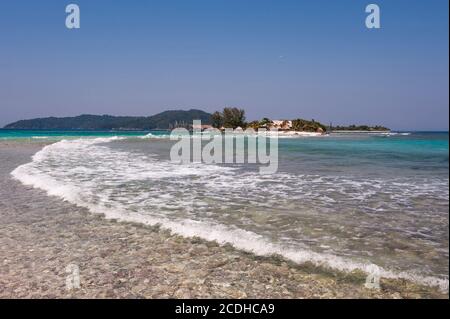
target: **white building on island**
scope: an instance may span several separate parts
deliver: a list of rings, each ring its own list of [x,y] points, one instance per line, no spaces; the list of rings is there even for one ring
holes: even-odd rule
[[[272,123],[272,127],[277,129],[284,130],[290,130],[292,127],[292,121],[288,120],[273,120]]]

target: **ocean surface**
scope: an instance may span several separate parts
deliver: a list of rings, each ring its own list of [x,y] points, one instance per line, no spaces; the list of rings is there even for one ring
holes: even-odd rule
[[[437,285],[448,290],[449,258],[449,133],[418,132],[383,134],[334,134],[318,137],[280,138],[279,143],[279,168],[276,174],[261,175],[256,164],[174,164],[169,159],[170,148],[176,142],[168,140],[166,132],[99,132],[59,131],[16,131],[0,130],[0,141],[12,141],[16,143],[53,142],[34,155],[30,163],[19,166],[10,175],[24,184],[45,190],[48,194],[87,208],[93,213],[102,213],[108,218],[160,225],[176,233],[230,244],[237,248],[263,255],[278,254],[295,262],[308,262],[344,271],[359,269],[386,277],[404,278],[430,285]]]

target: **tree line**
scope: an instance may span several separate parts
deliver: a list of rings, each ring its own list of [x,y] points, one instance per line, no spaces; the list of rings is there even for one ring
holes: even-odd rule
[[[221,112],[214,112],[211,117],[211,123],[214,128],[230,128],[235,129],[240,126],[242,129],[251,128],[256,130],[261,128],[265,128],[269,129],[275,127],[274,121],[266,117],[258,121],[246,122],[245,110],[236,108],[231,108],[227,107]],[[324,132],[327,130],[326,126],[319,122],[312,120],[310,121],[299,118],[291,121],[285,120],[281,125],[282,128],[298,131],[315,132]]]

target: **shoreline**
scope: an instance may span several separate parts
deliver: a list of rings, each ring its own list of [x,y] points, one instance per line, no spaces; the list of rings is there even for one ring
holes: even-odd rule
[[[448,298],[448,293],[442,293],[436,288],[418,285],[406,280],[381,278],[381,290],[364,288],[366,276],[360,272],[343,273],[307,264],[297,265],[278,256],[261,257],[235,249],[229,245],[223,246],[197,238],[187,238],[172,234],[158,227],[106,219],[87,210],[65,202],[64,209],[47,210],[53,202],[60,204],[62,199],[47,196],[45,192],[24,186],[3,173],[0,177],[0,187],[13,187],[17,193],[8,205],[0,203],[0,228],[3,235],[0,241],[2,249],[0,256],[3,266],[0,271],[0,298],[155,298],[405,298]],[[47,143],[42,141],[33,143],[0,142],[0,156],[7,156],[12,149],[24,155],[22,162],[14,164],[9,170],[27,162],[34,153]],[[65,286],[66,268],[71,262],[79,265],[81,278],[81,290],[67,291]],[[31,192],[42,200],[32,204],[24,202],[22,196],[24,192]]]
[[[336,134],[343,133],[370,133],[381,134],[386,133],[386,134],[395,132],[396,131],[386,130],[377,130],[371,130],[373,131],[367,130],[333,130],[328,133],[338,133]]]

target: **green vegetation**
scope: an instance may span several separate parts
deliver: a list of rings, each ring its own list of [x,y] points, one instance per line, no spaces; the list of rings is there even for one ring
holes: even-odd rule
[[[390,129],[379,125],[374,126],[362,125],[352,125],[348,126],[335,126],[331,128],[331,130],[336,131],[390,131]]]
[[[259,121],[253,121],[247,124],[246,126],[254,129],[265,128],[269,129],[275,127],[282,130],[290,130],[308,132],[326,132],[327,130],[326,126],[314,120],[309,121],[302,119],[297,119],[290,121],[286,120],[279,122],[275,124],[274,121],[268,118],[264,118]]]
[[[70,117],[58,118],[54,117],[33,119],[29,120],[22,120],[5,126],[6,129],[36,129],[59,130],[65,130],[69,129],[78,130],[141,130],[164,129],[169,129],[175,127],[192,125],[192,120],[201,120],[203,124],[211,124],[211,114],[198,110],[193,109],[188,111],[167,111],[148,117],[127,117],[104,115],[82,115],[75,117]]]
[[[238,127],[245,128],[247,124],[246,125],[245,118],[245,112],[243,109],[233,108],[224,108],[222,113],[216,112],[211,116],[212,126],[216,128],[222,128],[220,127],[230,128],[234,129]]]
[[[262,127],[271,127],[273,125],[273,121],[268,118],[264,117],[266,118],[264,118],[260,121],[259,122],[259,126]]]
[[[315,132],[326,132],[327,129],[325,125],[321,124],[320,122],[316,122],[314,119],[310,121],[302,119],[296,119],[292,121],[292,129],[296,131]]]
[[[263,118],[262,120],[258,121],[254,121],[247,123],[246,127],[256,130],[260,128],[271,128],[273,125],[273,121],[267,118]]]
[[[211,125],[215,128],[219,128],[223,127],[224,122],[222,113],[216,111],[216,112],[213,113],[211,117]]]
[[[261,127],[260,122],[261,121],[253,121],[248,123],[247,124],[247,128],[252,128],[252,129],[256,130]]]

